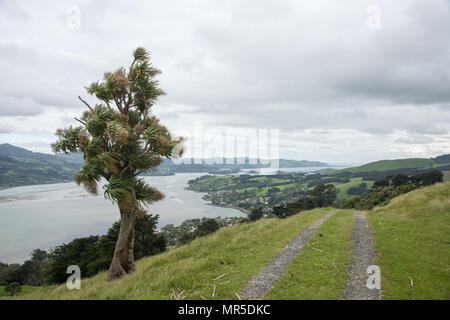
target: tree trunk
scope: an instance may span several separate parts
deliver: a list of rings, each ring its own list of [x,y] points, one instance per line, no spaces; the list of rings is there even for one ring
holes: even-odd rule
[[[134,190],[125,199],[119,202],[119,206],[121,217],[119,235],[116,244],[113,259],[109,268],[107,280],[110,281],[131,273],[135,271],[134,252],[135,223],[136,205],[136,196]]]

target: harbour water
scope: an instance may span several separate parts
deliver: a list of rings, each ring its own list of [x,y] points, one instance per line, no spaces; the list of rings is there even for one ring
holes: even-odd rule
[[[45,250],[77,238],[91,235],[104,234],[113,223],[119,219],[119,210],[111,201],[104,198],[101,186],[98,196],[91,196],[81,187],[72,182],[66,183],[36,185],[0,190],[0,261],[5,263],[22,262],[27,259],[30,252],[37,248]],[[187,219],[207,217],[218,217],[243,216],[244,214],[238,210],[230,208],[224,208],[207,205],[209,202],[201,199],[202,194],[184,189],[188,181],[205,173],[182,173],[171,176],[144,177],[150,184],[165,194],[166,198],[149,206],[148,211],[153,214],[159,214],[159,227],[169,224],[180,224]]]

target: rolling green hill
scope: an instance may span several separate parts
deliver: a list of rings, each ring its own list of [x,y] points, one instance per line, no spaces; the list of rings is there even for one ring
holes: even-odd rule
[[[242,224],[224,228],[209,236],[197,239],[189,244],[152,257],[142,259],[137,262],[137,272],[114,282],[106,282],[106,273],[102,272],[94,277],[82,280],[81,290],[68,290],[65,285],[40,288],[29,294],[20,295],[18,299],[228,299],[237,299],[236,295],[257,272],[279,253],[298,232],[329,211],[331,209],[317,209],[303,212],[285,219],[265,219],[252,223]],[[378,207],[368,213],[378,257],[376,263],[381,269],[383,299],[450,299],[449,267],[450,263],[450,183],[442,183],[414,191],[394,199],[386,207]],[[350,262],[350,239],[352,224],[352,210],[342,210],[322,226],[306,245],[308,249],[300,254],[267,297],[275,299],[284,298],[309,299],[340,299],[347,276],[346,270]],[[311,279],[294,281],[303,274],[308,274]],[[286,296],[286,290],[293,292],[296,296]],[[293,281],[286,281],[286,277],[290,277]]]
[[[51,183],[70,181],[73,179],[73,175],[78,171],[81,166],[82,160],[82,156],[78,154],[62,155],[55,155],[39,153],[35,153],[31,151],[8,144],[2,144],[0,147],[0,188],[5,188],[25,185]]]
[[[390,160],[382,160],[373,162],[359,166],[332,171],[331,173],[362,173],[376,171],[392,171],[404,169],[410,169],[409,171],[419,170],[423,170],[435,168],[445,168],[450,166],[450,155],[445,155],[434,158],[413,158]]]
[[[358,167],[354,167],[346,169],[340,170],[343,171],[357,172],[380,171],[384,171],[397,169],[404,168],[417,168],[424,169],[432,167],[435,163],[432,159],[416,158],[412,158],[408,159],[386,160],[382,160],[366,164]]]
[[[254,223],[242,224],[224,228],[209,236],[198,238],[189,244],[152,257],[142,259],[136,262],[136,272],[119,280],[111,282],[106,282],[106,272],[99,273],[96,277],[81,280],[81,290],[68,290],[65,284],[60,286],[43,288],[31,294],[17,297],[23,299],[169,299],[180,294],[188,299],[237,299],[235,295],[250,279],[257,272],[280,252],[300,230],[327,213],[328,209],[318,209],[283,219],[264,219]]]

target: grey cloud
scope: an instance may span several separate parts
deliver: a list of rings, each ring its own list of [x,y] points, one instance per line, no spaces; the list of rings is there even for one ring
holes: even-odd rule
[[[23,115],[32,115],[39,114],[42,110],[42,105],[36,102],[33,98],[27,97],[2,96],[1,96],[0,97],[0,116]]]
[[[400,2],[384,0],[375,1],[381,10],[382,29],[376,31],[366,28],[367,8],[373,1],[352,0],[343,5],[335,1],[320,0],[307,3],[294,0],[276,1],[245,1],[150,2],[86,1],[75,2],[81,8],[81,29],[69,30],[66,26],[66,11],[71,1],[49,2],[1,2],[0,19],[0,100],[9,99],[8,108],[1,104],[0,116],[39,115],[47,105],[74,111],[81,107],[76,97],[81,94],[92,102],[83,89],[89,82],[101,79],[103,72],[129,64],[131,50],[139,45],[150,49],[153,64],[163,71],[159,81],[167,93],[154,110],[163,120],[180,128],[189,125],[190,121],[201,120],[212,126],[235,126],[261,128],[277,128],[285,131],[309,129],[326,138],[328,131],[337,134],[335,141],[351,138],[339,135],[341,130],[354,130],[368,134],[366,139],[408,145],[407,141],[421,141],[419,136],[448,134],[450,115],[450,14],[448,1],[405,0]],[[394,139],[391,135],[400,131],[412,137]],[[356,147],[376,146],[358,139]],[[322,146],[329,147],[322,139]]]
[[[9,133],[11,130],[11,128],[5,124],[0,124],[0,134]]]
[[[394,141],[398,143],[411,144],[422,144],[434,142],[435,140],[434,138],[425,136],[414,136],[416,137],[404,138],[399,138]]]

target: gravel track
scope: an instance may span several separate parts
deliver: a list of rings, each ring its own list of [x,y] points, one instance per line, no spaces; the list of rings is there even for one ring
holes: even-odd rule
[[[241,291],[240,296],[244,299],[257,300],[262,299],[267,292],[282,275],[287,266],[303,248],[306,243],[315,232],[318,227],[331,216],[337,212],[337,210],[332,210],[327,214],[320,218],[310,225],[302,230],[287,246],[254,277],[250,280],[245,288]]]
[[[371,276],[367,272],[367,267],[373,264],[374,258],[376,254],[372,243],[371,233],[367,221],[365,212],[356,212],[354,216],[353,244],[352,248],[353,252],[353,259],[352,264],[349,270],[349,278],[344,291],[343,299],[348,300],[380,300],[380,289],[370,289],[366,287],[367,279]]]

